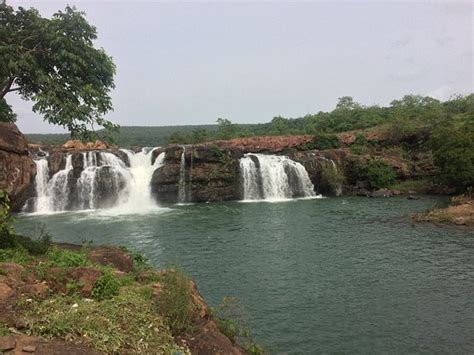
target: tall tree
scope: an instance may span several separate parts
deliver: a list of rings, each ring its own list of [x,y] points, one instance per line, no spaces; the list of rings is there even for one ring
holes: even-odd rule
[[[11,92],[18,92],[23,99],[34,101],[33,111],[42,114],[47,121],[67,128],[73,137],[90,138],[96,126],[100,126],[113,131],[117,126],[102,117],[113,108],[109,92],[114,86],[115,64],[102,48],[95,48],[93,42],[97,37],[96,28],[87,22],[83,13],[68,5],[64,11],[58,11],[50,19],[42,17],[35,8],[27,9],[20,7],[16,10],[2,2],[0,9],[0,121],[15,121],[15,116],[5,99],[5,95]]]

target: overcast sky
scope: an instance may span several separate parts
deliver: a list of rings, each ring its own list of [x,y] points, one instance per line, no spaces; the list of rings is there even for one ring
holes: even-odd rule
[[[164,125],[214,123],[219,116],[240,123],[266,122],[278,115],[293,117],[334,108],[339,97],[349,95],[362,104],[385,104],[408,93],[430,95],[444,100],[453,94],[473,92],[473,5],[469,2],[356,1],[310,2],[194,2],[80,1],[10,1],[11,6],[37,7],[43,16],[49,16],[69,3],[86,12],[88,21],[97,27],[99,37],[96,44],[104,48],[117,65],[116,88],[112,93],[114,110],[108,118],[122,125]],[[61,132],[58,128],[44,123],[41,117],[31,113],[31,105],[10,93],[7,98],[18,115],[18,125],[23,132]]]

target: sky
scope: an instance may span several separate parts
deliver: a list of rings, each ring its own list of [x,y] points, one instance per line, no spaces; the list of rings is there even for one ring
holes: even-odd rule
[[[473,45],[474,41],[474,10],[471,2],[449,1],[342,1],[320,2],[214,2],[92,1],[80,0],[58,1],[9,1],[10,6],[36,7],[47,18],[70,3],[86,13],[86,19],[98,29],[97,46],[105,49],[117,66],[116,87],[112,93],[114,111],[105,117],[121,125],[150,126],[196,124],[213,124],[219,116],[237,123],[269,122],[274,116],[294,117],[333,109],[339,97],[352,96],[358,103],[386,105],[406,94],[428,95],[444,100],[455,94],[474,93]],[[5,97],[18,115],[18,126],[25,133],[62,133],[62,128],[44,123],[42,117],[31,112],[31,104],[10,93]]]

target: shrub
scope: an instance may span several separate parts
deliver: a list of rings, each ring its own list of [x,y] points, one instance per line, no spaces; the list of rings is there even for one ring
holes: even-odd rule
[[[72,251],[55,247],[54,247],[49,250],[47,254],[48,260],[48,266],[53,267],[73,267],[86,266],[91,264],[86,255],[82,252]]]
[[[97,300],[102,300],[109,299],[117,295],[121,284],[115,275],[110,271],[108,271],[98,278],[94,285],[92,292],[92,297]]]
[[[337,195],[340,195],[341,191],[345,178],[343,174],[332,164],[328,163],[323,165],[322,167],[320,184],[320,188],[322,193],[329,193]]]
[[[441,127],[436,130],[430,140],[430,146],[432,147],[434,162],[437,169],[437,180],[445,185],[457,187],[458,191],[462,191],[470,186],[474,186],[474,123],[466,124],[458,128],[454,127]]]
[[[238,298],[234,297],[225,297],[220,305],[213,310],[213,313],[216,324],[221,332],[235,344],[236,342],[245,349],[247,353],[252,354],[259,355],[264,353],[262,347],[255,343],[252,338],[250,330],[246,320],[245,311]]]
[[[192,327],[193,315],[193,305],[191,295],[190,281],[188,278],[182,271],[171,269],[164,274],[162,281],[163,285],[163,289],[160,295],[158,303],[158,307],[160,311],[164,316],[166,321],[174,336],[179,335],[187,331]]]
[[[339,148],[340,146],[340,142],[339,138],[335,135],[333,134],[329,134],[319,133],[315,135],[314,135],[313,139],[311,142],[304,144],[301,148],[304,150],[316,149],[321,150]]]
[[[348,162],[345,170],[347,179],[350,184],[355,184],[360,181],[365,181],[370,188],[374,189],[387,187],[391,185],[395,182],[396,175],[394,171],[386,162],[379,160],[372,160],[368,162],[364,162],[363,160],[357,160],[353,159]]]
[[[13,224],[13,219],[10,212],[10,203],[8,195],[4,191],[0,190],[0,247],[2,248],[10,246],[11,241],[11,237],[14,233]]]
[[[379,160],[371,160],[367,165],[366,176],[368,183],[371,188],[385,188],[389,186],[395,182],[396,176],[394,171],[386,162]]]

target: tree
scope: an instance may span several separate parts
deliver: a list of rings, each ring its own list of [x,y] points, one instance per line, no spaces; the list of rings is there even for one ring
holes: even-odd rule
[[[5,95],[11,92],[18,92],[23,99],[34,101],[33,111],[42,114],[46,121],[67,128],[73,137],[91,138],[95,125],[103,126],[108,132],[119,127],[104,119],[103,115],[113,109],[109,92],[114,86],[115,64],[103,49],[95,48],[93,42],[97,37],[96,28],[88,23],[84,17],[84,13],[68,6],[62,11],[55,13],[51,19],[43,18],[35,8],[27,9],[20,7],[16,10],[2,2],[0,9],[0,121],[14,121],[15,117],[10,107],[5,100]]]
[[[217,121],[218,126],[217,131],[217,138],[225,140],[230,139],[235,137],[237,133],[237,129],[235,125],[229,120],[224,118],[218,118]]]
[[[446,127],[440,127],[435,130],[430,140],[435,165],[438,171],[437,177],[440,182],[448,186],[453,186],[461,191],[466,188],[474,186],[474,120],[473,119],[458,127],[453,125]]]
[[[288,121],[289,120],[279,116],[272,118],[271,125],[271,133],[275,135],[282,135],[290,133],[289,132]]]

